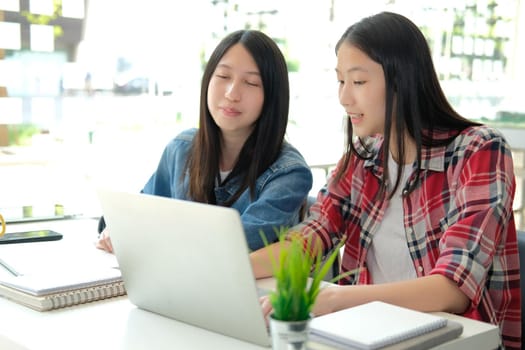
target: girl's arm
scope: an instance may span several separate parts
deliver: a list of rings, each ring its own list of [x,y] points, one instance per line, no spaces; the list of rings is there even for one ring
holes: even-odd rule
[[[469,306],[470,302],[469,298],[459,289],[455,283],[443,275],[435,274],[411,280],[390,283],[371,285],[334,286],[335,287],[324,288],[319,295],[313,311],[314,315],[320,315],[340,310],[346,308],[377,300],[404,307],[425,312],[430,312],[441,311],[453,313],[462,313],[466,311]]]

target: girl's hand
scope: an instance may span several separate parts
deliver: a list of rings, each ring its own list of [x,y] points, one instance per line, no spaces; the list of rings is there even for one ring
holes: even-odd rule
[[[269,297],[270,296],[266,295],[259,298],[259,301],[261,305],[263,313],[266,323],[267,326],[269,326],[269,315],[272,313],[273,309],[269,299]]]
[[[98,241],[96,243],[96,248],[104,250],[110,253],[113,253],[113,248],[110,237],[109,236],[109,232],[107,228],[102,231],[102,232],[99,237]]]

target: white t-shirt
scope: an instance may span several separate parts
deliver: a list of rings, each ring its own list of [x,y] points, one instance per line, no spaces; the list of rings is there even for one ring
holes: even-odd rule
[[[224,181],[231,172],[231,170],[227,170],[229,171],[220,171],[220,175],[221,183]]]
[[[368,251],[366,260],[371,276],[372,282],[376,284],[403,280],[412,279],[417,277],[412,260],[409,253],[403,221],[404,214],[401,193],[407,180],[410,175],[411,165],[403,167],[402,178],[399,187],[386,208],[384,217],[372,239],[372,243]],[[398,165],[389,152],[388,164],[390,176],[395,178],[389,182],[390,189],[394,185],[397,172]]]

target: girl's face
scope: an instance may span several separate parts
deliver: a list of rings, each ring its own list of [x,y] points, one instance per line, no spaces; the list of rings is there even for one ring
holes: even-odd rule
[[[223,134],[229,134],[246,138],[250,135],[261,113],[264,100],[264,93],[262,81],[259,70],[253,58],[242,44],[236,44],[227,51],[219,62],[210,80],[208,87],[207,102],[211,115]]]
[[[344,42],[339,48],[337,55],[337,64],[336,71],[339,84],[339,97],[340,103],[344,108],[352,124],[354,134],[360,137],[372,136],[376,134],[383,134],[385,123],[385,94],[386,88],[383,70],[381,65],[374,61],[363,52],[351,44]]]

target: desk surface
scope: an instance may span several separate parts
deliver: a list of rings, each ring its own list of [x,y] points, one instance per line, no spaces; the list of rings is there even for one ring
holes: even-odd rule
[[[0,297],[0,349],[12,350],[29,349],[33,350],[90,349],[102,350],[107,349],[149,349],[153,350],[174,349],[265,349],[258,346],[166,318],[137,308],[128,301],[127,297],[120,297],[47,312],[38,312]],[[459,338],[435,349],[493,349],[497,347],[499,337],[498,328],[492,325],[445,313],[437,313],[464,324],[464,332]],[[96,237],[96,220],[77,219],[49,222],[8,225],[8,232],[39,228],[51,228],[63,233],[65,243],[74,242],[73,246],[78,247],[82,245],[94,249],[92,245]],[[311,349],[324,350],[330,348],[317,344],[311,344]],[[271,281],[261,280],[257,283],[267,288]]]

